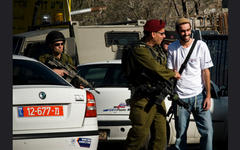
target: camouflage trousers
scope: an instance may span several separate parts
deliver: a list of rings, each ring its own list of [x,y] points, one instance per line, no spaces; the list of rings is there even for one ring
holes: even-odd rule
[[[129,117],[132,123],[132,128],[129,130],[125,145],[126,150],[138,150],[142,148],[148,141],[149,139],[148,149],[151,150],[166,150],[167,144],[166,118],[165,116],[166,114],[166,110],[164,100],[161,105],[162,106],[151,103],[150,102],[150,101],[144,98],[133,100],[132,98],[130,101],[130,113]],[[150,141],[149,138],[149,132],[150,134]]]

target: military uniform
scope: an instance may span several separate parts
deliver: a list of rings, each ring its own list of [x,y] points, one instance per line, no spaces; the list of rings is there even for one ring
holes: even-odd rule
[[[64,65],[72,65],[73,66],[74,65],[73,62],[72,58],[69,56],[63,53],[61,54],[61,58],[59,59],[55,57],[58,61]],[[50,54],[43,54],[45,55],[41,55],[39,58],[39,62],[40,61],[45,64],[47,65],[52,69],[55,69],[51,66],[48,65],[50,64],[47,64],[47,60],[48,60],[52,57],[54,56]]]
[[[166,149],[167,144],[166,123],[166,110],[164,101],[162,101],[161,105],[157,105],[151,102],[147,96],[143,94],[139,91],[135,91],[136,87],[141,84],[148,84],[148,81],[140,80],[137,77],[141,70],[145,69],[150,70],[156,73],[164,79],[168,80],[176,74],[171,70],[166,68],[166,56],[162,55],[163,53],[159,52],[157,49],[149,47],[145,43],[141,43],[135,47],[132,51],[132,57],[129,58],[133,64],[131,68],[135,71],[136,78],[131,81],[132,86],[131,91],[130,109],[130,113],[129,117],[132,123],[132,127],[129,131],[126,141],[126,150],[137,150],[141,148],[146,141],[148,137],[149,133],[149,129],[151,128],[151,139],[149,145],[149,149],[158,150],[162,150]],[[150,108],[146,111],[147,106]]]
[[[156,52],[159,57],[157,58],[160,59],[160,61],[159,59],[160,64],[166,65],[167,63],[167,52],[165,51],[164,50],[161,45],[156,45],[158,46],[155,46],[156,51],[155,54]]]

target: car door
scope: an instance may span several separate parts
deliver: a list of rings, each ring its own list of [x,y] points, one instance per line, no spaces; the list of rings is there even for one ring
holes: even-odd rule
[[[79,74],[84,78],[89,81],[93,83],[95,87],[100,93],[100,94],[95,93],[97,92],[91,91],[94,95],[96,100],[98,119],[102,115],[110,115],[108,114],[117,115],[126,115],[125,119],[128,118],[129,112],[130,107],[126,105],[126,102],[124,101],[130,97],[130,91],[128,90],[127,83],[126,79],[123,76],[121,72],[121,64],[106,63],[104,64],[97,64],[85,65],[78,67]],[[114,116],[112,118],[116,119]]]

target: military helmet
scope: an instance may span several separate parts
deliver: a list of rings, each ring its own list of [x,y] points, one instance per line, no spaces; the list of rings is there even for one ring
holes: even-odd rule
[[[50,31],[46,37],[45,41],[47,45],[51,44],[58,41],[62,41],[65,42],[65,38],[63,34],[61,32],[57,31],[51,31],[51,33]]]

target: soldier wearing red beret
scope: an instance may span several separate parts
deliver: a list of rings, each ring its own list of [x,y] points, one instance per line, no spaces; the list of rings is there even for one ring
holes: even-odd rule
[[[139,43],[137,43],[131,51],[128,59],[132,65],[130,66],[133,78],[129,81],[131,86],[130,88],[131,92],[130,105],[130,119],[133,127],[129,130],[128,135],[126,141],[126,150],[138,150],[142,147],[147,143],[150,131],[151,131],[150,141],[148,145],[148,150],[166,150],[167,144],[166,121],[166,113],[165,102],[161,98],[161,103],[157,105],[154,101],[155,101],[158,95],[148,95],[144,89],[139,87],[147,87],[151,88],[151,81],[144,78],[140,75],[144,72],[150,75],[153,74],[164,80],[168,80],[174,77],[178,79],[180,78],[180,74],[171,70],[166,68],[166,61],[164,62],[161,61],[161,56],[155,47],[156,45],[160,45],[165,37],[165,21],[153,19],[146,22],[144,29],[144,36]]]

